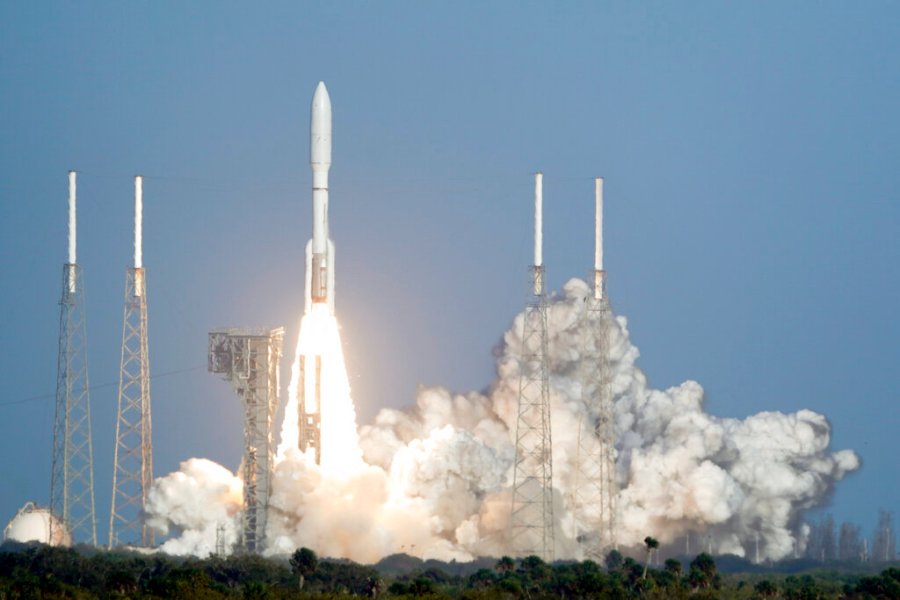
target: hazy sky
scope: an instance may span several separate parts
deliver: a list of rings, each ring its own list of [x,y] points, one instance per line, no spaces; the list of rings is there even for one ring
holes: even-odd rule
[[[221,326],[284,325],[286,353],[292,357],[303,300],[303,250],[311,229],[308,123],[310,98],[320,78],[328,84],[335,114],[330,224],[336,247],[336,303],[360,421],[369,422],[380,407],[409,405],[419,384],[442,384],[458,391],[485,388],[493,377],[492,349],[525,299],[531,237],[533,171],[544,171],[545,260],[552,289],[592,268],[592,177],[606,177],[608,287],[617,312],[626,316],[646,374],[657,388],[696,378],[706,389],[708,411],[724,417],[809,408],[827,415],[834,427],[833,448],[857,450],[864,467],[839,485],[829,510],[871,532],[878,507],[900,511],[898,392],[900,277],[900,4],[875,2],[614,3],[583,2],[231,3],[122,2],[0,4],[0,374],[0,521],[5,522],[27,500],[48,503],[61,270],[66,258],[66,172],[79,170],[79,262],[85,270],[99,534],[105,540],[108,522],[125,270],[131,260],[133,175],[144,174],[144,262],[148,272],[155,473],[166,474],[188,457],[203,456],[236,468],[242,452],[241,405],[226,383],[206,372],[206,332]]]

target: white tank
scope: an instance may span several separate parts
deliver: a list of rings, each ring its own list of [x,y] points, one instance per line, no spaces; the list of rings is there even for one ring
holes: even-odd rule
[[[4,530],[4,541],[30,542],[35,541],[56,546],[71,546],[71,536],[61,520],[53,516],[48,509],[39,507],[32,502],[27,502],[18,512],[14,518],[9,522]]]

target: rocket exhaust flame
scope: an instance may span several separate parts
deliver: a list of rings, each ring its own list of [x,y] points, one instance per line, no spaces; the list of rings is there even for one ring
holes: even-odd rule
[[[302,319],[290,385],[278,454],[281,459],[290,455],[293,448],[300,451],[305,460],[318,465],[323,476],[350,474],[359,470],[363,464],[356,426],[356,414],[352,399],[336,319],[329,313],[327,305],[316,303]]]
[[[313,394],[310,398],[307,393],[307,388],[309,383],[306,366],[306,356],[300,354],[297,393],[298,419],[298,447],[301,452],[313,451],[316,464],[320,464],[321,455],[320,446],[321,415],[320,411],[321,401],[321,366],[322,358],[319,354],[314,357],[315,361],[312,379]]]

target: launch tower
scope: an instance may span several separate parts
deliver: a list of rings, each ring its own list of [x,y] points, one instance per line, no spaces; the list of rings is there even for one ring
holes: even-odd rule
[[[279,368],[284,332],[283,328],[258,330],[236,329],[217,330],[209,333],[209,372],[221,374],[228,380],[241,399],[245,411],[243,473],[244,483],[241,544],[244,552],[259,553],[264,549],[268,509],[274,462],[273,423],[279,400]]]
[[[575,517],[576,538],[580,545],[585,559],[601,561],[608,551],[617,547],[616,532],[616,499],[618,493],[615,468],[615,433],[612,400],[610,349],[612,314],[606,291],[606,274],[603,267],[602,228],[602,177],[595,180],[595,255],[593,277],[593,293],[589,299],[584,325],[593,329],[599,362],[585,364],[582,390],[586,412],[579,429],[573,513]]]
[[[76,259],[76,172],[69,171],[69,245],[68,262],[64,265],[60,311],[56,398],[51,476],[50,510],[55,518],[49,519],[50,539],[60,534],[51,530],[60,523],[67,528],[74,542],[97,544],[94,498],[91,424],[85,317],[83,272]]]
[[[516,431],[516,451],[510,531],[513,550],[520,556],[536,555],[548,562],[554,559],[554,534],[551,420],[549,399],[547,309],[542,261],[542,174],[535,174],[535,235],[534,264],[531,270],[531,293],[524,313],[521,346],[518,407]]]
[[[112,500],[109,533],[109,548],[123,543],[151,547],[154,542],[153,532],[147,527],[144,518],[144,508],[152,481],[152,431],[147,321],[147,297],[146,274],[142,264],[142,177],[135,178],[135,211],[134,266],[126,270],[126,278],[115,447]]]

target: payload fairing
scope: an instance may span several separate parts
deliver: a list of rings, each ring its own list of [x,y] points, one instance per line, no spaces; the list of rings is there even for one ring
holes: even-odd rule
[[[332,112],[330,98],[324,82],[320,81],[313,96],[311,111],[310,136],[310,162],[313,174],[313,237],[307,244],[305,254],[306,269],[305,292],[305,311],[309,313],[314,303],[327,303],[330,313],[334,315],[334,245],[329,237],[328,224],[328,176],[331,163],[332,135]]]

